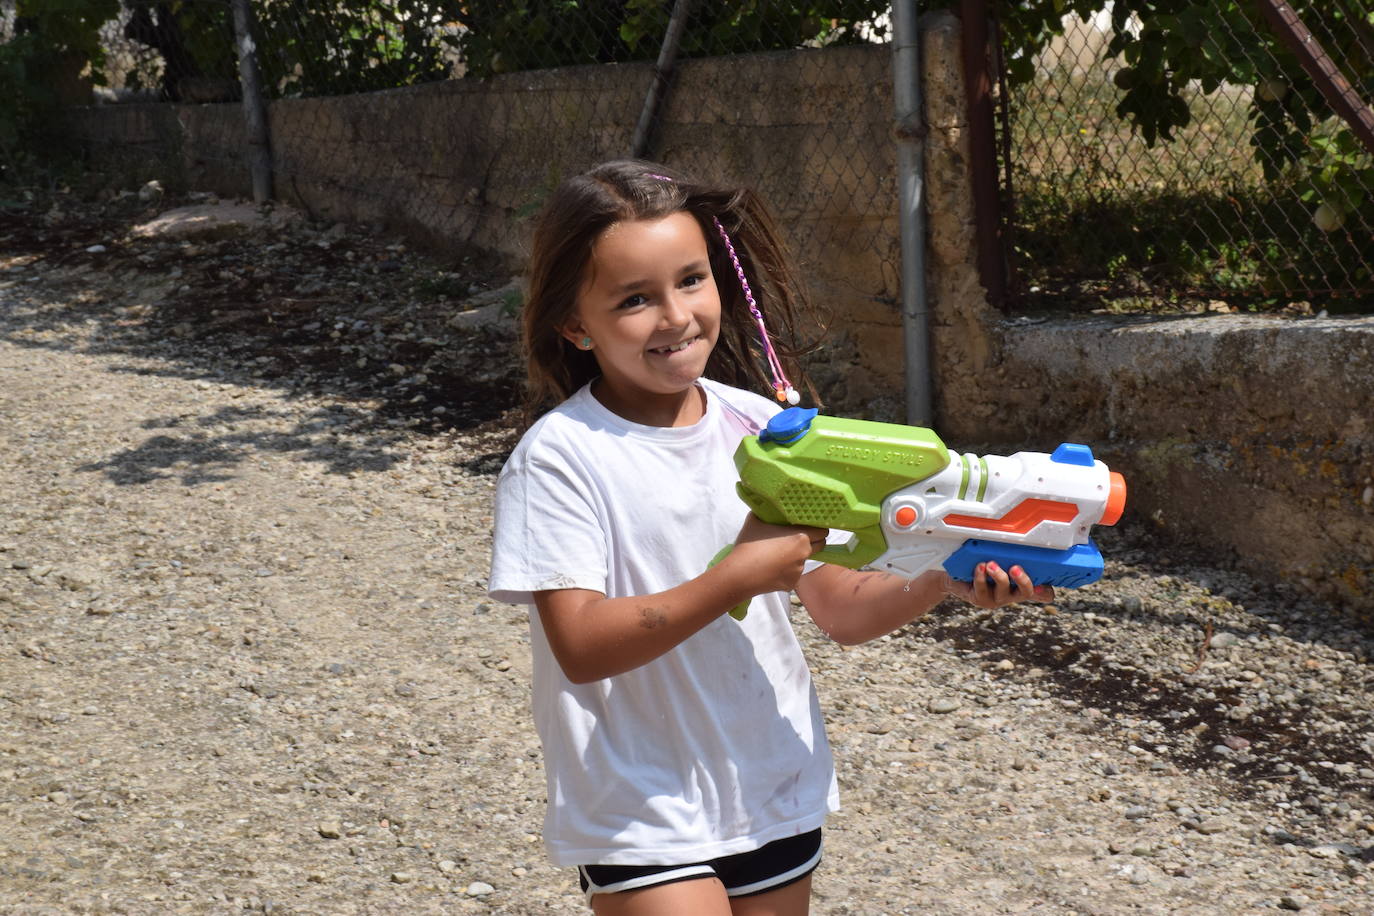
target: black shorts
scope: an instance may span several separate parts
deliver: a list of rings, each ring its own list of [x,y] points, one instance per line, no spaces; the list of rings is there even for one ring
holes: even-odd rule
[[[591,865],[578,867],[581,887],[589,902],[596,893],[615,893],[712,876],[719,878],[730,897],[742,897],[774,890],[800,880],[816,869],[820,862],[822,850],[822,831],[818,828],[812,832],[772,842],[756,850],[699,863],[671,865]]]

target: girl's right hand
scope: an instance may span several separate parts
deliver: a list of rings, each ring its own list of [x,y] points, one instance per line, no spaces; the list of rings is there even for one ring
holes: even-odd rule
[[[767,524],[750,512],[740,530],[732,550],[722,561],[722,565],[730,564],[749,586],[750,595],[792,590],[803,573],[806,560],[825,546],[828,530],[817,527]]]

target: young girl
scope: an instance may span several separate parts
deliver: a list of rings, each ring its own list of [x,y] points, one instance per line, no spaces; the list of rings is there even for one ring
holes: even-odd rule
[[[497,489],[491,597],[532,606],[533,706],[548,778],[545,840],[554,864],[579,867],[581,885],[597,914],[804,914],[821,849],[821,822],[839,805],[834,769],[809,671],[791,626],[788,592],[794,589],[813,621],[834,640],[853,645],[896,630],[951,594],[985,607],[1003,606],[1029,594],[1048,601],[1020,569],[978,568],[972,586],[932,572],[914,581],[809,562],[828,532],[762,523],[735,496],[734,449],[779,410],[777,404],[735,386],[771,387],[758,366],[771,365],[779,392],[791,388],[765,332],[763,316],[789,341],[801,299],[772,221],[752,192],[710,188],[662,165],[617,160],[570,180],[554,191],[535,232],[524,332],[533,395],[562,401],[528,430],[501,473]],[[751,603],[742,622],[726,612],[744,600]],[[717,550],[733,542],[734,549],[712,567]]]

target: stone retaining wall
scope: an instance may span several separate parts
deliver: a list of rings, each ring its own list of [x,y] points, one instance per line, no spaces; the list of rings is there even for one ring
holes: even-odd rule
[[[946,412],[945,435],[986,437],[992,429],[1006,442],[1072,440],[1093,443],[1100,457],[1128,474],[1134,516],[1269,578],[1288,581],[1374,622],[1374,318],[1281,319],[1229,315],[1161,320],[1137,319],[1007,322],[990,325],[996,356],[982,374],[965,374],[956,386],[965,410]]]

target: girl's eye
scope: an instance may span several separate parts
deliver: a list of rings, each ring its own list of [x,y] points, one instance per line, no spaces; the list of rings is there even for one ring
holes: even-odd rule
[[[640,306],[646,303],[647,299],[643,295],[635,294],[622,301],[617,308],[632,308]]]
[[[685,287],[691,287],[699,285],[704,282],[706,278],[704,274],[693,274],[685,278],[681,284]]]

